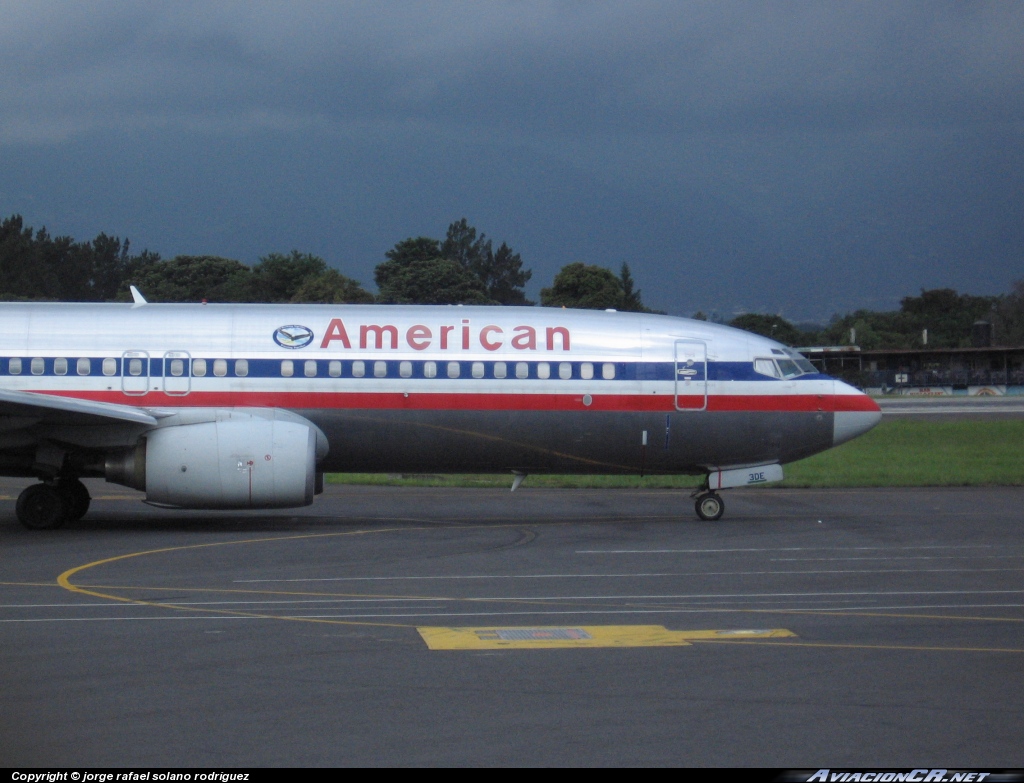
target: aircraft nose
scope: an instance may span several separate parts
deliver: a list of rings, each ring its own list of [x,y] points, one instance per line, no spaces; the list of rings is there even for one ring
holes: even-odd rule
[[[883,416],[877,403],[865,394],[844,382],[836,380],[834,384],[835,406],[833,430],[833,446],[840,445],[867,432],[878,424]]]

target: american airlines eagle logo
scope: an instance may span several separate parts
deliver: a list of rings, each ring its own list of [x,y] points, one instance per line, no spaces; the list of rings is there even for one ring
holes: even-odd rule
[[[302,348],[310,344],[314,337],[313,331],[305,326],[297,325],[288,325],[277,328],[273,334],[274,341],[281,347],[292,349],[297,349]]]

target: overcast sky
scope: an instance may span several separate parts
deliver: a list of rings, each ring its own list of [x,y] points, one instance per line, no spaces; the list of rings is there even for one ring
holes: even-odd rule
[[[533,271],[532,298],[566,263],[629,264],[648,304],[675,314],[776,312],[795,320],[820,319],[857,308],[890,309],[922,288],[950,287],[976,294],[1001,293],[1024,274],[1024,3],[653,2],[285,3],[229,2],[0,2],[0,217],[20,213],[29,225],[84,240],[106,231],[162,254],[217,254],[253,263],[266,252],[310,251],[372,288],[372,269],[395,242],[416,234],[442,238],[449,223],[463,217],[498,242],[507,241]]]

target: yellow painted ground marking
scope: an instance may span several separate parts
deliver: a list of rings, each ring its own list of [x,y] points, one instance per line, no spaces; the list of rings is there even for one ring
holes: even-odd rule
[[[73,584],[69,578],[80,572],[103,565],[132,558],[165,553],[232,545],[362,535],[410,529],[406,528],[376,529],[317,534],[304,534],[217,542],[171,547],[135,552],[99,560],[69,569],[58,576],[56,584],[69,591],[124,603],[190,612],[262,619],[269,619],[337,625],[353,625],[387,627],[411,627],[407,624],[389,623],[358,622],[273,615],[261,613],[182,606],[177,604],[133,599],[92,590]],[[142,587],[137,589],[150,589]]]
[[[215,547],[361,535],[412,530],[433,530],[443,526],[382,528],[339,532],[277,536],[168,547],[129,553],[98,560],[69,569],[58,576],[55,585],[39,585],[35,583],[0,582],[8,586],[56,586],[72,592],[118,602],[188,612],[319,624],[408,628],[412,624],[337,620],[332,619],[275,615],[264,613],[183,606],[178,604],[135,599],[98,591],[103,589],[172,590],[187,592],[250,592],[246,590],[207,588],[155,587],[140,586],[118,587],[91,585],[92,589],[71,583],[71,577],[88,569],[137,557]],[[671,632],[660,626],[580,626],[585,631],[592,628],[621,629],[653,629],[672,641],[638,642],[642,635],[624,643],[580,643],[588,640],[534,640],[528,643],[494,645],[489,648],[476,643],[471,647],[434,647],[424,632],[436,631],[455,632],[474,629],[420,627],[418,631],[432,649],[485,649],[563,647],[579,647],[684,646],[692,641],[712,643],[772,644],[761,640],[796,635],[783,629],[748,632],[746,637],[737,636],[737,632],[711,631]],[[807,610],[720,609],[724,612],[759,614],[793,614],[942,619],[1023,622],[1016,618],[902,614]],[[877,649],[982,652],[1024,652],[1016,648],[920,647],[915,646],[793,643],[781,643],[790,646]],[[271,594],[354,596],[366,598],[368,594],[333,594],[253,590],[253,593]],[[489,528],[521,527],[521,524],[491,524],[464,526]],[[443,597],[447,600],[472,602],[496,599],[482,599]],[[514,603],[533,603],[528,599],[500,599]],[[380,598],[395,598],[399,596],[381,594]],[[402,520],[422,523],[427,520]]]
[[[793,633],[785,629],[673,631],[657,625],[621,625],[611,626],[435,627],[417,627],[418,632],[431,650],[441,650],[591,648],[673,646],[688,646],[693,640],[732,639],[742,638],[755,639],[793,637]]]

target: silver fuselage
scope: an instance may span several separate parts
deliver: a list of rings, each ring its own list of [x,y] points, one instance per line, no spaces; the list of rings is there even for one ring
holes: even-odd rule
[[[870,429],[880,419],[876,403],[848,385],[815,372],[785,378],[792,353],[774,341],[717,324],[665,316],[543,308],[314,305],[0,304],[0,388],[138,407],[160,415],[184,409],[284,409],[317,425],[329,444],[318,468],[330,472],[462,472],[687,473],[794,461],[819,452]],[[0,432],[0,451],[17,452],[31,427],[11,425]]]

